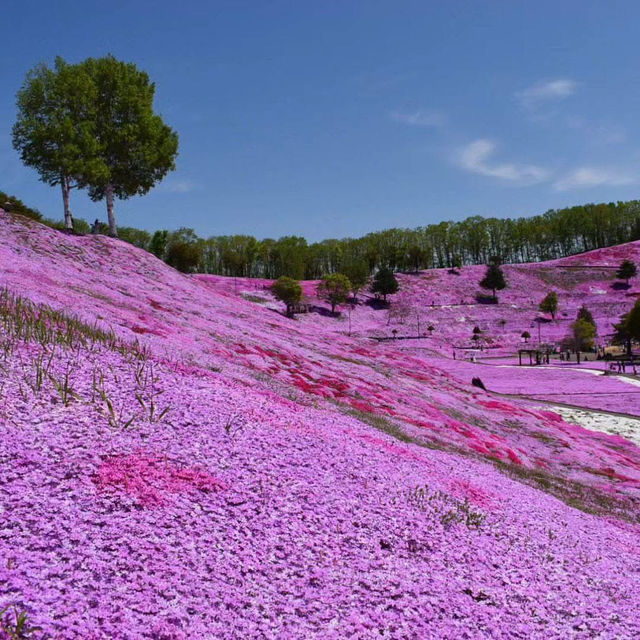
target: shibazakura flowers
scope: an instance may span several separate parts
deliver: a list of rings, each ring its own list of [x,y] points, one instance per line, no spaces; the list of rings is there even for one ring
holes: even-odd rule
[[[0,591],[0,607],[25,613],[36,638],[491,638],[638,637],[640,561],[636,552],[640,456],[637,448],[621,438],[587,432],[546,411],[523,402],[494,397],[468,383],[466,369],[441,358],[347,335],[339,319],[315,315],[296,321],[271,311],[268,292],[264,306],[243,298],[221,279],[183,277],[143,252],[111,238],[71,238],[0,213],[0,274],[15,303],[0,302]],[[374,327],[377,311],[358,308]],[[66,313],[46,312],[42,302]],[[12,630],[13,615],[1,623]],[[35,303],[31,316],[25,298]]]

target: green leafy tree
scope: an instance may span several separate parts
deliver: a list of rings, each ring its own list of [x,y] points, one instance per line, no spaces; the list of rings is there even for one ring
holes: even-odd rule
[[[247,258],[242,252],[229,248],[222,253],[222,260],[225,268],[234,278],[242,276],[247,266]]]
[[[351,283],[345,275],[340,273],[336,273],[325,276],[317,286],[316,290],[318,297],[330,303],[332,313],[335,313],[335,307],[346,302],[352,287]]]
[[[171,266],[184,273],[194,272],[201,259],[201,252],[200,248],[197,244],[186,242],[181,240],[177,240],[169,243],[167,247],[165,261]]]
[[[78,186],[78,177],[85,171],[95,169],[95,154],[97,150],[95,107],[99,100],[96,88],[86,70],[81,65],[69,65],[60,57],[56,57],[53,69],[44,64],[40,64],[30,71],[17,95],[18,116],[12,130],[12,141],[24,164],[35,169],[39,173],[41,181],[51,186],[61,185],[64,211],[65,229],[73,231],[73,220],[69,203],[71,189]]]
[[[614,344],[619,344],[624,346],[628,356],[632,356],[632,340],[640,341],[640,298],[638,298],[633,308],[621,318],[620,322],[614,325],[615,332],[612,340]]]
[[[306,262],[308,255],[308,246],[305,238],[297,236],[285,236],[280,238],[274,243],[273,252],[273,258],[277,275],[285,275],[297,279],[301,279],[305,278]]]
[[[410,265],[416,273],[426,264],[432,259],[429,250],[416,244],[411,244],[408,248],[406,253],[407,259]]]
[[[182,272],[187,273],[195,271],[202,261],[203,253],[203,243],[202,239],[198,237],[193,229],[187,228],[181,228],[168,234],[166,250],[164,259],[169,265]]]
[[[554,320],[557,311],[558,307],[558,297],[556,292],[550,291],[540,303],[539,308],[543,313],[549,313]]]
[[[597,326],[592,313],[585,305],[582,305],[578,312],[577,316],[577,320],[583,320],[593,326],[595,331]]]
[[[168,230],[158,230],[154,232],[149,245],[149,251],[159,258],[164,259],[166,252],[169,234]]]
[[[366,285],[369,279],[369,274],[367,264],[363,261],[355,261],[343,266],[341,271],[349,280],[351,284],[351,291],[356,302],[358,294]]]
[[[526,330],[522,332],[521,337],[524,339],[525,343],[529,343],[528,342],[531,337],[530,333]]]
[[[627,316],[625,322],[628,331],[632,339],[640,342],[640,298],[639,298]]]
[[[170,171],[174,169],[178,146],[178,135],[152,110],[155,87],[146,73],[139,70],[134,64],[122,62],[110,55],[103,58],[89,58],[79,66],[89,77],[97,95],[91,110],[92,122],[97,148],[91,158],[91,162],[83,165],[79,181],[88,187],[90,197],[96,201],[106,199],[110,235],[117,236],[117,231],[114,213],[114,198],[126,199],[132,196],[145,194]]]
[[[502,290],[506,287],[506,283],[503,272],[497,260],[493,260],[488,266],[484,277],[479,283],[482,288],[492,291],[493,298],[497,301],[496,290]]]
[[[596,334],[595,325],[582,318],[578,318],[575,322],[571,324],[571,330],[575,351],[578,352],[592,349],[594,340]]]
[[[637,275],[637,266],[632,260],[624,259],[616,272],[616,277],[619,279],[625,280],[628,288],[629,285],[629,280]]]
[[[298,281],[287,276],[282,276],[271,285],[271,290],[275,298],[286,304],[287,316],[291,317],[293,314],[293,309],[295,304],[299,303],[302,297],[302,288]]]
[[[118,227],[118,234],[121,239],[133,245],[148,251],[152,237],[150,233],[144,230],[131,227]],[[76,227],[78,222],[76,219]]]
[[[380,268],[374,277],[370,289],[376,296],[382,295],[384,302],[387,298],[387,295],[391,295],[395,293],[399,290],[399,284],[393,272],[387,268]]]

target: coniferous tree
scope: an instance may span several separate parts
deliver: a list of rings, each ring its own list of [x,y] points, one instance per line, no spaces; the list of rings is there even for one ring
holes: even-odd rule
[[[640,341],[640,298],[638,298],[633,308],[626,314],[622,316],[619,323],[614,324],[615,332],[612,341],[615,344],[619,344],[624,346],[628,356],[632,356],[632,340]]]
[[[382,268],[375,274],[370,290],[377,295],[382,295],[384,301],[386,301],[388,295],[396,293],[399,288],[398,282],[393,272],[387,268]]]
[[[576,320],[583,320],[588,323],[592,325],[595,330],[596,326],[597,326],[592,313],[585,305],[582,305],[579,310],[577,316]]]
[[[619,279],[625,280],[628,288],[629,285],[629,280],[637,275],[637,266],[632,260],[624,259],[616,272],[616,277]]]
[[[493,298],[497,301],[496,291],[506,289],[506,283],[503,272],[497,261],[492,261],[488,266],[484,277],[479,283],[482,288],[492,291]]]

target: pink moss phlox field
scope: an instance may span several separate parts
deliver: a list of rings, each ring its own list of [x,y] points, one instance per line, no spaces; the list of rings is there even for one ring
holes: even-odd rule
[[[493,395],[470,385],[471,375],[506,386],[514,369],[450,360],[446,336],[412,344],[369,341],[369,331],[387,331],[385,312],[360,304],[352,313],[352,337],[346,321],[314,313],[293,320],[285,318],[263,283],[181,275],[148,254],[112,238],[66,236],[26,220],[0,213],[0,285],[34,302],[61,309],[150,349],[143,358],[98,343],[56,348],[46,377],[40,381],[37,370],[52,352],[36,341],[21,342],[5,357],[0,350],[0,604],[26,612],[42,638],[184,639],[189,638],[394,638],[639,638],[640,560],[637,552],[640,451],[622,438],[587,431],[525,401]],[[580,374],[606,383],[607,394],[634,387],[600,374],[567,371],[540,394],[565,381],[569,392],[579,398]],[[563,501],[545,490],[545,483],[564,486]],[[532,385],[544,377],[528,369],[520,371]],[[66,374],[72,393],[59,390]],[[8,336],[0,324],[0,344]]]

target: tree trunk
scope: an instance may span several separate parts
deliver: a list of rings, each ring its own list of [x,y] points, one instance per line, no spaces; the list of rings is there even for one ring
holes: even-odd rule
[[[65,230],[72,232],[73,230],[73,218],[71,213],[69,204],[70,194],[70,184],[69,177],[63,176],[61,180],[62,197],[63,197],[64,214]]]
[[[113,237],[117,237],[117,231],[113,209],[114,194],[113,191],[113,185],[108,184],[105,191],[107,210],[109,229],[109,235]]]

